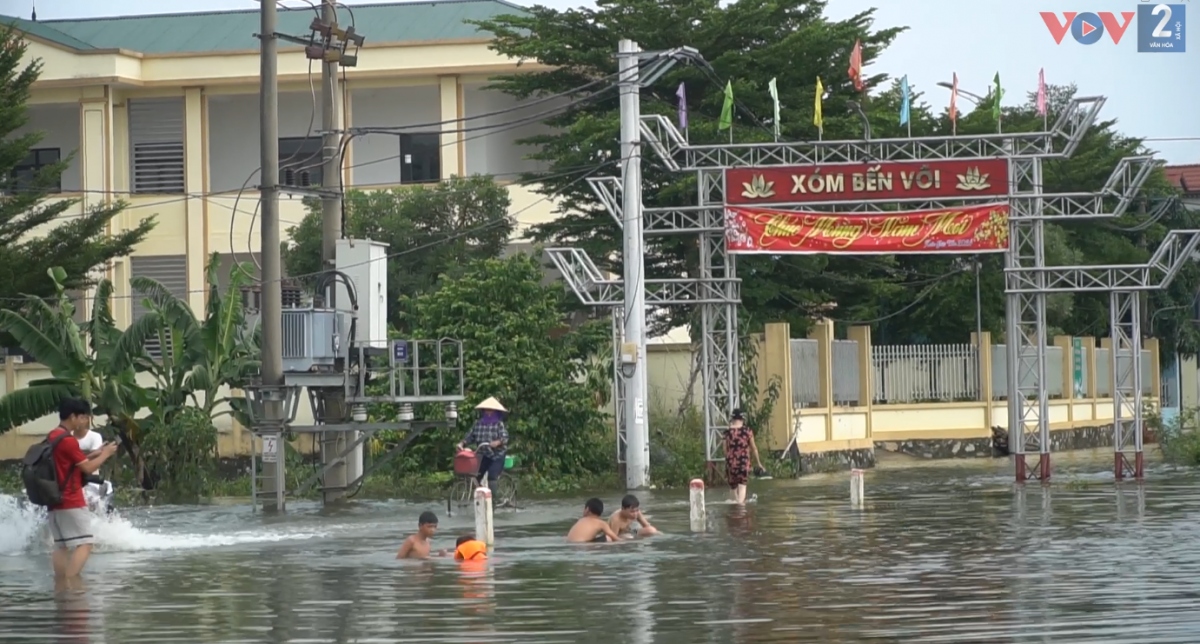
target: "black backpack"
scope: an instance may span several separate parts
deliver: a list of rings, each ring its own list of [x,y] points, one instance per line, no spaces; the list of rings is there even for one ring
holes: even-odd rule
[[[55,506],[62,502],[62,491],[57,476],[57,472],[53,458],[53,450],[63,439],[71,434],[65,431],[52,441],[47,439],[30,447],[23,461],[22,468],[22,477],[28,498],[34,504],[47,507]]]

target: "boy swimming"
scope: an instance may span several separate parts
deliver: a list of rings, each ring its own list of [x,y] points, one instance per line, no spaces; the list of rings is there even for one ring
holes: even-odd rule
[[[569,543],[600,543],[617,541],[619,537],[602,517],[603,511],[603,502],[597,498],[590,498],[585,503],[583,515],[573,526],[566,537]]]
[[[397,560],[410,558],[423,559],[431,556],[431,540],[436,533],[438,525],[438,520],[434,512],[426,511],[419,516],[417,533],[408,537],[402,544],[396,556]],[[446,551],[439,551],[437,556],[444,556]]]
[[[487,548],[486,544],[475,539],[474,535],[468,534],[459,537],[456,542],[456,546],[454,554],[454,559],[458,561],[487,560]]]
[[[650,536],[659,534],[658,530],[649,522],[641,512],[639,499],[635,495],[629,494],[622,498],[621,509],[614,512],[609,519],[609,525],[615,533],[623,537],[635,538],[639,536]]]

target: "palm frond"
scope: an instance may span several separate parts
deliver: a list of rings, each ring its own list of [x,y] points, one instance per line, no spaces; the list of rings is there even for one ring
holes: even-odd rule
[[[0,310],[0,329],[12,335],[22,349],[32,355],[34,359],[50,368],[54,374],[74,374],[84,372],[87,368],[83,363],[84,356],[70,354],[63,345],[64,335],[62,328],[52,328],[44,330],[35,326],[26,318],[13,310]]]
[[[146,356],[145,347],[147,340],[158,335],[162,322],[157,312],[152,311],[137,320],[122,332],[113,349],[107,371],[115,373],[134,368],[138,361]]]
[[[16,390],[0,398],[0,434],[53,413],[57,410],[60,401],[66,398],[78,395],[78,388],[70,385],[57,383],[38,386],[30,386]]]

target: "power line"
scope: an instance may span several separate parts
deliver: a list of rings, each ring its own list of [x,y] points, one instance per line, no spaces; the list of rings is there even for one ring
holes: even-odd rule
[[[444,243],[483,232],[506,223],[507,219],[500,219],[489,223],[455,232],[447,235],[443,238],[414,247],[391,253],[379,258],[349,265],[347,267],[367,265],[375,261],[383,261],[428,249]],[[575,179],[562,187],[560,191],[568,189],[618,161],[612,160],[593,165],[590,171]],[[543,197],[511,214],[509,218],[515,218],[527,211],[553,198],[555,194],[541,196]],[[279,281],[282,282],[318,276],[325,271],[318,271],[290,276]],[[208,288],[185,291],[185,295],[208,292]],[[25,302],[27,298],[0,298],[0,301],[8,301]],[[128,294],[130,295],[113,295],[117,299],[129,299],[140,295]]]

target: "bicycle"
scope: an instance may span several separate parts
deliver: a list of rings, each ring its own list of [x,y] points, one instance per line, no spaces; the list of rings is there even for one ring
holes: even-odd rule
[[[468,474],[465,470],[465,464],[456,465],[455,477],[449,486],[447,494],[447,514],[452,516],[454,507],[460,508],[473,504],[475,490],[479,487],[478,478],[478,458],[473,458],[475,465]],[[517,509],[516,499],[518,486],[515,476],[509,473],[515,468],[518,461],[516,456],[508,455],[505,460],[504,468],[496,482],[495,489],[492,490],[493,507],[497,509],[502,508],[508,508]]]

